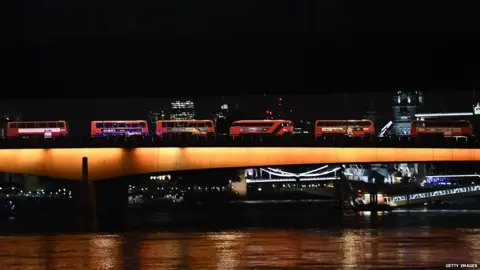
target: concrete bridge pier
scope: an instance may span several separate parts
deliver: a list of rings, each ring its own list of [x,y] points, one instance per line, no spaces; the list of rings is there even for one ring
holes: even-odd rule
[[[346,200],[345,195],[345,178],[343,166],[339,173],[340,177],[339,179],[335,184],[337,196],[337,202],[342,212],[345,210],[345,204]]]
[[[88,171],[88,158],[83,156],[82,161],[82,173],[81,192],[79,198],[81,208],[80,208],[82,215],[83,226],[85,230],[90,231],[96,231],[98,226],[96,211],[95,190],[94,184],[89,180]]]
[[[128,186],[126,180],[114,180],[94,181],[96,182],[89,181],[88,172],[88,158],[84,157],[82,159],[82,190],[81,194],[82,210],[83,213],[82,218],[85,230],[90,231],[94,231],[106,229],[118,228],[125,225],[128,207]]]

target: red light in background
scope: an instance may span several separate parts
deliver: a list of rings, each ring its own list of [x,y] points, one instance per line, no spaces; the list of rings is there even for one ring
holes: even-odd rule
[[[357,192],[360,193],[363,191],[359,189],[358,188]]]

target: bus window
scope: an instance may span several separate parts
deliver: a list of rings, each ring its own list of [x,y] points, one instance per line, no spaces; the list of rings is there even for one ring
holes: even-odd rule
[[[139,124],[137,123],[131,123],[131,128],[138,128],[139,126]]]
[[[118,128],[125,128],[126,126],[126,124],[124,123],[118,123],[117,127],[118,125]]]
[[[10,128],[17,128],[17,123],[11,123],[9,124]]]
[[[57,127],[57,123],[55,122],[50,122],[48,123],[47,124],[47,128],[56,128]]]
[[[140,127],[142,128],[146,128],[146,123],[144,122],[140,122]]]
[[[104,124],[104,128],[113,128],[113,123],[109,122],[105,123],[102,124]]]
[[[35,128],[35,123],[26,123],[25,127],[26,125],[26,128]]]
[[[210,128],[213,127],[212,122],[205,122],[206,126]]]
[[[103,123],[98,123],[97,121],[96,126],[96,128],[103,128],[104,127]],[[64,124],[62,123],[61,123],[62,125]]]
[[[58,122],[58,127],[61,128],[65,128],[65,126],[64,122]]]
[[[351,121],[350,126],[367,127],[370,126],[370,123],[365,121],[361,121],[357,122],[352,122]]]
[[[38,126],[38,128],[47,128],[47,124],[48,123],[42,122],[37,124]]]
[[[26,123],[18,123],[18,128],[26,128]]]

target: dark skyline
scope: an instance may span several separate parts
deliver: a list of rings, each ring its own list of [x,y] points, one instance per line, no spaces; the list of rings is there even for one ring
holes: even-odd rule
[[[53,92],[86,94],[103,92],[104,95],[139,88],[155,91],[166,88],[173,88],[177,91],[208,91],[223,89],[239,92],[243,89],[321,89],[320,85],[347,89],[354,88],[385,91],[386,86],[398,85],[425,86],[444,86],[475,85],[478,75],[478,38],[466,34],[472,33],[478,17],[475,10],[459,3],[427,5],[423,3],[404,2],[373,5],[337,2],[333,3],[316,2],[308,3],[279,1],[226,3],[212,2],[186,4],[173,2],[131,3],[122,0],[109,5],[87,0],[81,3],[60,2],[56,3],[7,3],[3,10],[4,27],[2,38],[3,91],[12,93],[31,92],[37,95],[51,96]]]
[[[287,109],[293,111],[294,120],[338,119],[345,118],[354,119],[363,118],[366,111],[373,110],[382,118],[378,121],[390,120],[392,113],[393,97],[395,91],[389,92],[353,93],[343,94],[339,93],[321,94],[305,94],[275,95],[271,94],[263,95],[226,96],[207,97],[203,96],[191,98],[196,104],[197,119],[212,119],[214,112],[220,111],[220,106],[226,102],[233,109],[237,103],[241,111],[262,115],[265,109],[276,109],[267,107],[267,103],[275,106],[278,97],[283,97],[283,106]],[[25,120],[56,120],[63,119],[68,121],[72,130],[75,134],[88,132],[89,127],[88,122],[94,120],[114,120],[147,119],[149,111],[158,112],[169,109],[169,103],[174,98],[124,98],[102,99],[88,98],[66,99],[49,99],[45,98],[27,99],[5,99],[0,106],[4,112],[19,112]],[[428,112],[460,112],[471,111],[471,107],[480,97],[480,91],[475,102],[473,90],[465,90],[439,93],[428,92],[424,93],[425,105],[423,111]],[[177,98],[181,100],[186,98]]]

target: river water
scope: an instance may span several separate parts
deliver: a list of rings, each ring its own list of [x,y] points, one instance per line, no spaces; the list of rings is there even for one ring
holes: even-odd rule
[[[248,219],[243,217],[233,221],[220,216],[210,217],[208,221],[196,218],[183,218],[181,222],[169,214],[161,213],[151,214],[142,221],[144,225],[137,225],[121,232],[97,233],[76,233],[66,231],[62,233],[15,231],[6,225],[9,221],[2,222],[3,234],[0,238],[0,269],[201,269],[355,269],[432,268],[443,267],[447,264],[480,264],[480,211],[444,211],[412,210],[373,215],[361,213],[344,216],[328,214],[301,218],[293,213],[290,217],[273,215]]]

